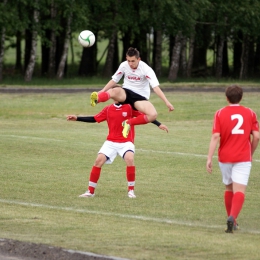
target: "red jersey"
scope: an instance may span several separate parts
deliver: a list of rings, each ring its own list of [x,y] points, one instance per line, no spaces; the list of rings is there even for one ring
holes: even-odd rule
[[[220,162],[224,163],[228,163],[245,162],[252,161],[250,135],[252,131],[259,131],[259,126],[255,112],[248,108],[236,104],[227,106],[219,110],[215,114],[213,128],[212,133],[220,133],[220,143],[218,151],[218,157]]]
[[[134,143],[135,132],[134,127],[135,126],[132,126],[127,138],[124,138],[122,134],[123,129],[122,122],[126,120],[137,116],[143,113],[140,112],[132,109],[131,105],[127,104],[112,104],[107,106],[101,111],[101,112],[94,116],[95,120],[99,123],[105,121],[107,121],[109,132],[107,138],[108,141],[116,142],[121,143],[129,141],[133,143]]]

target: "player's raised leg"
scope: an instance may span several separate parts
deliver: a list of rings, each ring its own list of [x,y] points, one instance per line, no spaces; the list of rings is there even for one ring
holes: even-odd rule
[[[124,102],[126,99],[126,94],[124,90],[120,87],[116,87],[112,89],[107,90],[109,91],[92,92],[91,96],[90,97],[90,102],[93,107],[98,103],[105,102],[109,100],[109,99],[113,99],[116,102]]]

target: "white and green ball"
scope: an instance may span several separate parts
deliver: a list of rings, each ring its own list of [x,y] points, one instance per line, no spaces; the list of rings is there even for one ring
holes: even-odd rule
[[[92,31],[87,30],[82,31],[79,35],[78,38],[79,43],[84,47],[89,47],[93,46],[93,45],[95,42],[95,36]]]

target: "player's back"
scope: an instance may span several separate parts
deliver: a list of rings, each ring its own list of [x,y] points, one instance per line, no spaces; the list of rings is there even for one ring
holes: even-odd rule
[[[213,130],[213,132],[219,132],[220,134],[219,161],[224,162],[236,162],[251,161],[251,150],[250,135],[253,128],[254,122],[257,122],[256,116],[254,112],[250,109],[239,105],[230,105],[218,111],[215,116],[215,120]]]

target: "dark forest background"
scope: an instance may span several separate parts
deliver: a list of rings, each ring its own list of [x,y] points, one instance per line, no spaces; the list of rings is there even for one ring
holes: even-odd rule
[[[36,66],[41,73],[36,74],[41,77],[63,79],[67,75],[70,68],[68,62],[68,51],[73,51],[73,43],[76,34],[83,30],[90,30],[96,35],[96,44],[89,48],[81,48],[80,61],[73,71],[75,77],[90,77],[94,76],[109,77],[114,73],[120,62],[125,59],[126,50],[131,46],[135,47],[140,51],[142,60],[150,65],[155,71],[158,77],[165,77],[172,82],[176,81],[178,77],[185,78],[212,77],[217,79],[228,78],[243,80],[260,78],[260,0],[127,0],[97,0],[0,0],[0,81],[3,80],[8,71],[10,77],[10,65],[5,54],[8,49],[15,49],[15,60],[11,72],[22,77],[28,82],[35,76]],[[99,41],[107,43],[103,48],[102,52],[103,64],[97,54]],[[207,56],[209,52],[213,53],[212,62],[208,63]],[[37,59],[39,44],[41,60],[39,65]]]

